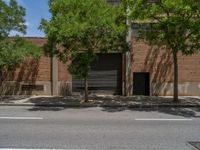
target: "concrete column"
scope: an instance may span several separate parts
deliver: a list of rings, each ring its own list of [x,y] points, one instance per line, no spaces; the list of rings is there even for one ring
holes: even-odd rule
[[[58,95],[58,61],[56,56],[53,56],[51,59],[51,64],[52,62],[51,67],[52,81],[52,95],[56,95],[54,96]]]

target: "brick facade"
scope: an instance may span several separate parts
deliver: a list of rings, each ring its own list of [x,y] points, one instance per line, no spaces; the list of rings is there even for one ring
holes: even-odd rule
[[[132,58],[132,72],[150,72],[150,83],[151,95],[173,95],[173,65],[172,56],[167,52],[165,48],[152,47],[147,45],[143,42],[132,40],[132,51],[133,49]],[[19,68],[14,71],[5,74],[4,80],[1,84],[0,89],[1,94],[29,94],[52,95],[52,59],[43,55],[39,61],[34,61],[29,59]],[[200,54],[196,54],[191,56],[182,56],[180,53],[178,58],[179,68],[179,95],[196,95],[200,96]],[[57,86],[58,90],[57,95],[67,95],[71,94],[72,78],[70,74],[67,70],[68,65],[58,62],[57,66],[58,76],[56,80],[58,82]],[[35,44],[41,46],[46,43],[46,39],[42,38],[26,38]],[[23,85],[42,85],[44,89],[40,90],[36,89],[23,90]]]
[[[61,62],[59,62],[58,65],[58,69],[59,75],[58,73],[59,77],[58,75],[58,80],[61,81],[67,82],[72,80],[72,77],[68,71],[68,64],[64,64]]]
[[[4,73],[4,78],[2,84],[1,82],[0,90],[1,94],[43,94],[41,95],[46,94],[50,95],[51,93],[51,58],[43,56],[37,61],[30,58],[29,58],[22,64],[20,68],[18,68],[15,70]],[[46,39],[42,38],[25,38],[38,46],[42,46],[46,43]],[[34,89],[34,85],[36,85],[43,86],[43,90]],[[27,86],[24,89],[23,86]],[[25,89],[28,88],[27,90]]]
[[[135,72],[149,72],[150,74],[151,95],[172,95],[173,93],[173,64],[172,55],[164,48],[153,47],[149,46],[143,42],[139,42],[139,41],[134,40],[132,41],[133,53],[133,58],[132,71]],[[183,56],[180,52],[178,56],[179,74],[179,94],[182,95],[196,95],[200,96],[200,53],[195,54],[191,56]]]
[[[42,56],[40,60],[38,61],[26,58],[28,59],[22,64],[20,68],[18,68],[15,70],[8,72],[3,75],[5,75],[4,80],[11,81],[16,81],[20,82],[22,81],[26,82],[43,81],[51,81],[51,64],[50,66],[51,59],[47,57],[43,56]],[[38,46],[42,46],[45,44],[46,40],[42,38],[27,38],[28,41],[29,39],[32,43],[37,45]]]

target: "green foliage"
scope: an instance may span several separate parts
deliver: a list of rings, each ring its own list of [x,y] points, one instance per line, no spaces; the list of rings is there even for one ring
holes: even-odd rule
[[[45,32],[48,38],[49,42],[47,46],[47,51],[50,55],[55,54],[64,62],[70,59],[73,62],[78,59],[78,63],[71,63],[69,71],[73,74],[80,78],[84,78],[88,77],[88,71],[89,73],[91,63],[96,57],[95,53],[101,52],[118,51],[123,51],[129,49],[125,41],[126,31],[125,23],[121,15],[122,7],[114,7],[110,5],[104,0],[86,0],[82,1],[78,0],[61,0],[57,1],[50,1],[50,10],[52,14],[52,18],[50,21],[42,20],[41,27]],[[58,51],[58,46],[63,48],[62,50]],[[48,47],[51,48],[48,52]]]
[[[17,37],[13,39],[11,39],[0,41],[0,69],[2,72],[2,69],[12,69],[20,66],[21,63],[28,57],[32,57],[35,59],[39,59],[41,54],[41,49],[36,46],[30,42],[27,41],[21,38]]]
[[[162,44],[167,46],[171,51],[176,53],[179,51],[186,55],[195,53],[200,47],[200,1],[194,0],[157,0],[153,3],[148,0],[129,0],[129,3],[131,12],[130,19],[140,24],[150,24],[145,32],[140,31],[140,38],[144,38],[148,41],[153,44]]]
[[[41,51],[42,50],[31,43],[23,39],[18,37],[14,37],[12,38],[8,37],[11,31],[16,31],[21,33],[25,33],[26,29],[25,21],[24,19],[25,13],[25,9],[18,5],[16,1],[17,0],[10,0],[10,4],[6,4],[3,0],[0,0],[0,72],[1,72],[5,69],[12,69],[19,66],[27,57],[32,57],[36,59],[40,58]]]
[[[157,45],[164,45],[171,53],[173,57],[174,68],[174,101],[178,101],[178,60],[177,55],[179,51],[184,55],[190,55],[200,50],[200,0],[154,0],[154,2],[151,0],[124,0],[125,3],[128,4],[131,12],[130,15],[130,19],[135,22],[139,24],[143,24],[147,25],[146,29],[139,32],[140,38],[147,40],[150,44]]]
[[[17,32],[25,33],[26,28],[24,16],[25,16],[25,9],[17,4],[16,0],[10,0],[9,6],[8,4],[7,4],[2,0],[0,0],[0,41],[3,38],[7,37],[11,31],[19,31]]]
[[[88,78],[88,72],[89,72],[91,68],[90,69],[90,65],[95,58],[97,56],[93,53],[88,51],[87,52],[81,53],[72,53],[72,64],[74,65],[70,65],[69,68],[70,73],[71,73],[77,77],[77,78],[82,79],[84,76],[84,78]]]

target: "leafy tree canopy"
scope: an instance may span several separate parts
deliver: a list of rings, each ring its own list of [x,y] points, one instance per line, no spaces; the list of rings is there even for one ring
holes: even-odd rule
[[[11,70],[15,68],[20,66],[20,65],[26,58],[31,57],[35,59],[39,59],[41,54],[41,49],[36,46],[30,42],[23,39],[19,37],[14,37],[16,38],[10,38],[6,40],[0,40],[0,71],[2,71],[5,69]]]
[[[25,33],[26,29],[25,20],[24,18],[25,14],[25,9],[17,4],[16,0],[10,0],[9,4],[7,4],[2,0],[0,0],[0,39],[3,38],[7,37],[11,31],[17,31],[23,33]]]
[[[74,52],[86,51],[90,50],[90,52],[98,52],[103,51],[105,52],[111,50],[115,51],[118,50],[124,50],[126,45],[122,41],[121,37],[125,35],[126,28],[124,24],[118,21],[119,20],[119,16],[121,9],[114,7],[110,6],[105,0],[86,0],[82,1],[76,0],[60,0],[58,1],[52,1],[50,4],[50,10],[52,14],[52,18],[50,21],[42,20],[41,27],[45,32],[49,40],[50,48],[52,43],[61,45],[66,49],[60,55],[63,59],[67,58],[68,54]],[[52,51],[51,47],[50,49],[51,53]]]
[[[55,1],[51,0],[49,2],[50,10],[52,17],[50,21],[42,20],[41,27],[45,32],[48,39],[47,52],[52,55],[55,54],[64,62],[71,59],[72,63],[69,65],[69,69],[70,73],[77,77],[85,80],[85,89],[86,101],[87,99],[87,81],[89,74],[91,64],[96,58],[96,53],[101,52],[116,51],[120,51],[129,50],[125,40],[126,32],[125,20],[122,14],[123,8],[119,6],[115,7],[112,6],[107,3],[106,0],[59,0]]]
[[[39,58],[41,51],[38,47],[29,42],[24,39],[19,37],[20,36],[13,37],[9,37],[9,34],[14,31],[18,32],[19,33],[26,33],[26,28],[24,16],[25,16],[25,9],[17,4],[16,0],[10,0],[9,4],[2,0],[0,0],[0,69],[1,73],[4,69],[11,69],[17,67],[28,57],[32,56],[35,58]]]
[[[130,7],[131,12],[130,19],[140,24],[149,24],[146,31],[144,36],[144,32],[140,32],[140,37],[145,37],[148,41],[159,44],[161,43],[167,45],[171,50],[175,52],[180,51],[184,54],[192,54],[200,48],[200,8],[200,1],[194,0],[149,0],[128,0]]]

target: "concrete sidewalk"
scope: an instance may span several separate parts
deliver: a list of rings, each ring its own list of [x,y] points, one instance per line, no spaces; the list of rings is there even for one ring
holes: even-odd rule
[[[102,95],[93,95],[88,98],[90,99],[88,103],[83,102],[81,97],[79,96],[68,96],[64,97],[46,96],[1,96],[0,99],[0,106],[36,106],[57,107],[119,107],[138,108],[161,107],[200,107],[200,97],[191,96],[189,97],[179,97],[180,101],[179,103],[174,103],[172,97],[166,97],[144,96],[136,96],[126,97],[122,96]]]

